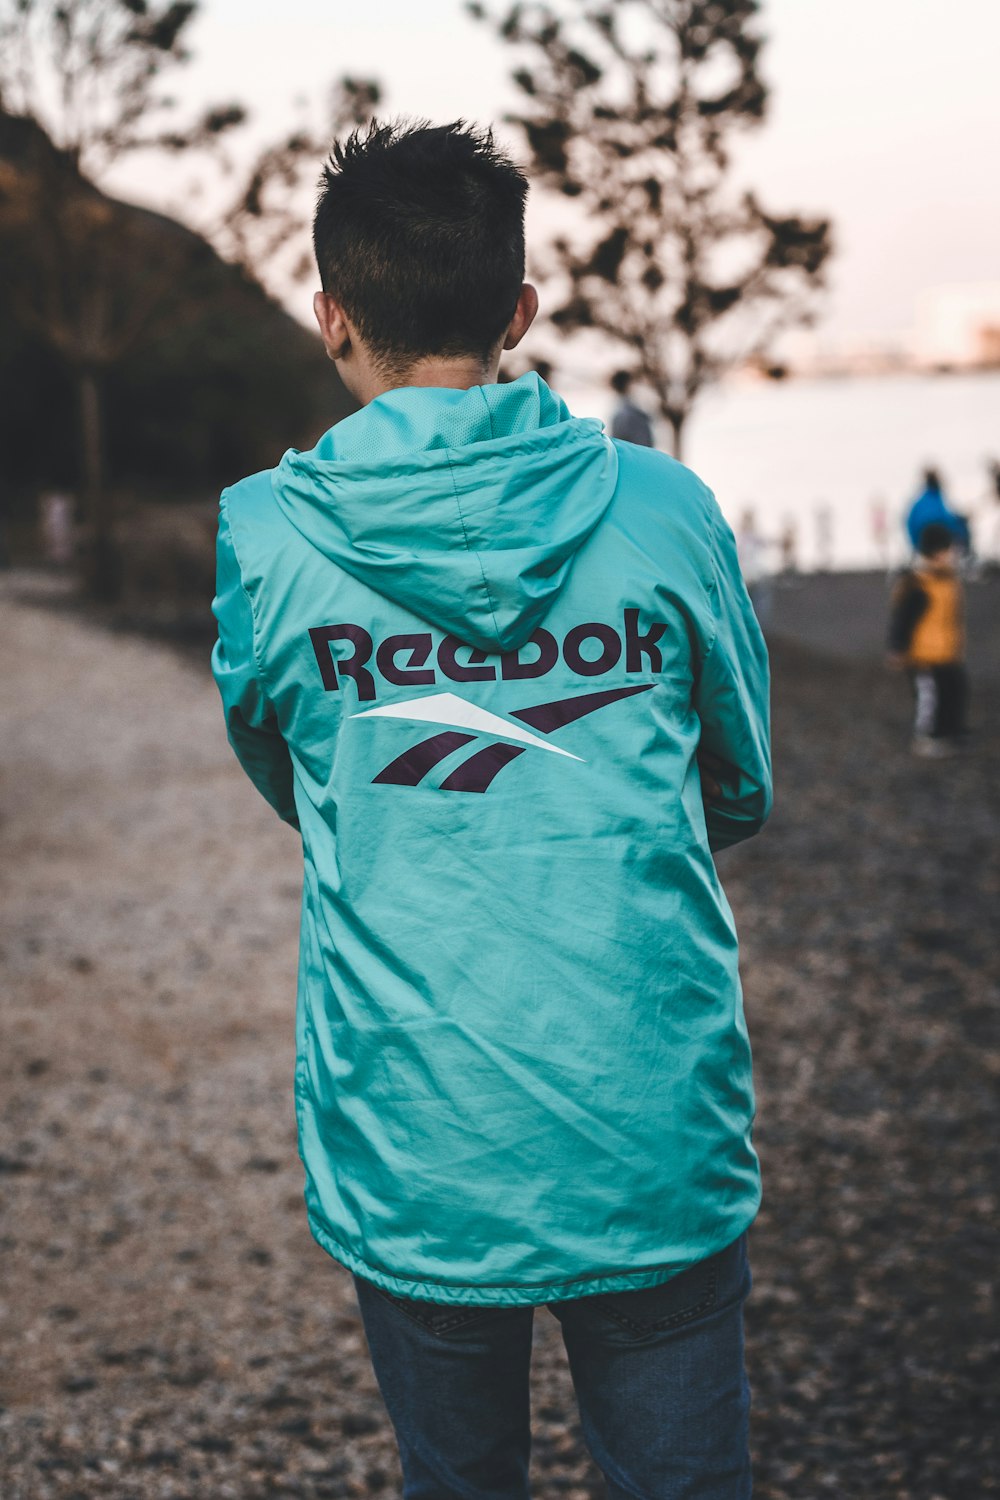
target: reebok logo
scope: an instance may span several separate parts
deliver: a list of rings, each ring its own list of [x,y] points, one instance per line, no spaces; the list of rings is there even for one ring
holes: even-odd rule
[[[382,681],[396,687],[423,687],[437,685],[442,677],[453,682],[512,681],[542,678],[562,659],[571,672],[587,678],[611,672],[624,657],[625,672],[661,673],[663,657],[657,644],[667,628],[665,621],[654,620],[642,629],[638,608],[625,608],[620,629],[599,621],[582,622],[567,631],[561,643],[547,629],[538,628],[520,650],[491,655],[464,644],[455,636],[447,636],[436,646],[431,631],[392,635],[377,643],[364,627],[348,622],[311,627],[309,635],[325,691],[339,691],[349,680],[360,701],[377,700],[376,672]]]
[[[485,793],[499,772],[531,747],[577,762],[583,759],[539,736],[552,734],[565,725],[620,700],[651,689],[651,683],[587,694],[515,710],[508,717],[494,714],[448,691],[368,710],[351,716],[355,719],[386,717],[453,726],[415,743],[375,775],[371,784],[417,786],[436,766],[460,748],[484,737],[488,742],[461,762],[440,785],[441,791]],[[524,725],[540,733],[531,733]]]

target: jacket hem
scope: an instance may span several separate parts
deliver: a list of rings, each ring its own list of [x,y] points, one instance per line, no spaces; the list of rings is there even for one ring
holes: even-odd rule
[[[659,1285],[726,1248],[744,1233],[756,1217],[760,1201],[755,1199],[751,1212],[735,1219],[735,1227],[727,1226],[721,1238],[708,1243],[701,1253],[686,1260],[663,1263],[638,1272],[592,1273],[579,1276],[570,1281],[529,1285],[479,1285],[448,1283],[402,1277],[368,1263],[333,1237],[311,1212],[307,1212],[310,1231],[321,1248],[352,1273],[397,1296],[449,1305],[504,1306],[540,1305],[591,1295],[610,1295]]]

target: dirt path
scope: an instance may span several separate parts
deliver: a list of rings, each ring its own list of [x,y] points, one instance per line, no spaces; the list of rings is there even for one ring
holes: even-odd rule
[[[249,787],[225,743],[217,697],[209,677],[163,649],[7,599],[1,605],[8,702],[19,707],[4,729],[2,752],[3,1006],[3,1403],[10,1407],[0,1437],[12,1465],[0,1490],[7,1499],[65,1494],[234,1495],[267,1494],[253,1473],[328,1469],[339,1454],[341,1421],[375,1428],[347,1280],[311,1242],[304,1222],[290,1088],[300,858],[295,840]],[[298,1382],[337,1410],[329,1450],[302,1442]],[[358,1396],[338,1392],[337,1350],[353,1357]],[[365,1441],[353,1443],[349,1471],[364,1473]]]
[[[17,578],[0,583],[0,621],[8,712],[0,743],[0,869],[3,878],[0,1140],[0,1492],[5,1500],[320,1497],[399,1493],[392,1443],[367,1363],[348,1278],[311,1243],[305,1223],[291,1109],[292,1018],[299,881],[298,846],[246,782],[227,748],[208,672],[167,650],[25,601]],[[748,1010],[757,1061],[766,1204],[753,1238],[757,1289],[749,1320],[756,1408],[757,1500],[974,1500],[1000,1492],[995,1441],[1000,1344],[995,1311],[1000,882],[997,706],[983,702],[981,752],[958,764],[913,764],[901,753],[907,709],[896,682],[782,649],[776,660],[779,809],[766,836],[726,857],[726,879],[745,941]],[[536,1497],[581,1500],[602,1493],[581,1444],[554,1321],[543,1313],[535,1325]]]

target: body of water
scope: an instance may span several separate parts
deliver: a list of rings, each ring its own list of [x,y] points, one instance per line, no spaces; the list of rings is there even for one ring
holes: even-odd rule
[[[777,561],[779,536],[792,526],[799,567],[809,570],[827,559],[838,569],[901,563],[909,553],[901,523],[919,487],[922,467],[937,466],[952,504],[971,518],[977,551],[1000,560],[1000,503],[990,491],[987,461],[1000,458],[1000,372],[944,376],[905,375],[726,385],[706,393],[693,416],[686,435],[685,459],[713,489],[733,526],[752,508],[758,530],[774,545],[772,555]],[[607,417],[612,403],[606,393],[557,381],[575,412]],[[888,548],[878,540],[873,511],[881,504],[888,515]]]

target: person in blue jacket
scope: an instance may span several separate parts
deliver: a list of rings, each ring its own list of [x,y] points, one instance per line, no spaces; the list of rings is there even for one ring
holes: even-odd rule
[[[375,125],[335,146],[323,172],[313,234],[322,287],[313,301],[325,348],[361,408],[304,450],[225,489],[220,506],[214,666],[231,743],[254,784],[301,837],[304,862],[294,1089],[309,1222],[316,1240],[353,1275],[376,1374],[398,1438],[406,1497],[525,1498],[530,1444],[529,1377],[533,1307],[546,1303],[561,1322],[585,1434],[614,1496],[743,1500],[751,1491],[741,1309],[750,1286],[745,1234],[760,1204],[750,1054],[741,1000],[736,932],[712,854],[757,832],[771,804],[767,653],[737,565],[733,536],[708,488],[689,470],[656,451],[610,440],[598,421],[577,418],[535,373],[499,383],[500,352],[517,346],[536,314],[537,294],[524,280],[524,176],[485,133],[462,125]]]
[[[923,472],[923,487],[912,503],[906,517],[906,527],[908,538],[915,553],[919,553],[921,534],[927,525],[942,525],[946,527],[964,552],[969,552],[971,545],[971,535],[968,521],[965,517],[951,509],[945,500],[940,475],[936,469],[928,468]]]

